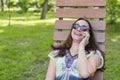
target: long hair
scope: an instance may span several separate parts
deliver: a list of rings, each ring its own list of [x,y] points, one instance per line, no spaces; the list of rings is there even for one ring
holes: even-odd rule
[[[78,19],[73,23],[69,34],[67,38],[64,42],[64,43],[56,47],[57,46],[51,45],[51,46],[53,50],[59,49],[60,50],[57,56],[55,57],[63,57],[66,53],[66,49],[70,49],[72,45],[73,40],[71,34],[73,27],[77,21],[82,20],[86,21],[88,23],[90,30],[89,28],[90,39],[89,37],[89,42],[85,47],[86,52],[87,51],[92,50],[96,50],[94,51],[98,50],[101,51],[103,58],[104,56],[104,52],[101,50],[100,49],[98,45],[97,44],[93,31],[92,27],[89,21],[83,18],[80,18]]]

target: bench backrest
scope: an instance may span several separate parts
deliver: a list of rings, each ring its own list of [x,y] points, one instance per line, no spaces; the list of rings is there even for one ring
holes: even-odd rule
[[[106,4],[106,0],[57,0],[57,6],[58,8],[56,10],[56,17],[59,19],[55,21],[55,27],[56,31],[54,33],[54,41],[55,39],[57,43],[58,43],[65,40],[66,39],[68,35],[73,22],[74,22],[74,17],[75,19],[82,18],[86,18],[90,19],[90,24],[91,22],[94,31],[95,37],[97,41],[97,43],[98,43],[101,50],[105,52],[105,48],[104,44],[105,40],[105,35],[104,31],[106,26],[106,21],[105,23],[104,19],[106,16],[106,10],[105,8]],[[101,71],[98,71],[95,73],[94,80],[103,80],[103,75],[105,74]]]

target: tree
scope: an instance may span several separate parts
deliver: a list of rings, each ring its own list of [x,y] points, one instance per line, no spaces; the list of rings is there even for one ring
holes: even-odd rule
[[[1,10],[4,11],[4,4],[3,0],[0,0],[1,2]]]
[[[107,0],[108,3],[107,6],[108,13],[109,21],[110,24],[114,24],[116,22],[117,18],[118,14],[117,16],[118,10],[117,8],[118,8],[117,4],[117,0],[114,0],[114,3],[113,0]]]
[[[6,0],[6,5],[9,9],[10,4],[10,0]]]
[[[19,7],[20,7],[23,12],[27,12],[29,7],[28,0],[19,0],[19,2],[17,3]]]
[[[48,0],[44,0],[44,3],[42,9],[41,19],[45,19],[46,17],[46,15],[48,7]]]

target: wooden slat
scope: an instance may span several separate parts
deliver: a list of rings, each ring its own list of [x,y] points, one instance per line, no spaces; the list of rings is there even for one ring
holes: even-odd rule
[[[105,18],[106,14],[106,10],[104,9],[97,9],[83,8],[79,9],[77,8],[78,9],[72,8],[68,8],[62,9],[58,8],[56,11],[56,17],[60,17],[69,18]]]
[[[102,50],[105,54],[105,45],[103,44],[98,44],[98,45],[101,51]]]
[[[62,32],[56,31],[54,34],[54,40],[66,40],[66,39],[69,34],[69,32]],[[96,32],[94,33],[96,38],[97,42],[105,42],[105,33],[100,33]]]
[[[103,44],[98,44],[98,45],[101,51],[102,50],[104,53],[105,51],[105,45]],[[60,46],[61,43],[56,43],[55,41],[54,46],[58,47],[59,46]]]
[[[55,23],[55,29],[70,29],[71,28],[73,23],[74,23],[74,20],[56,20]],[[93,30],[105,30],[106,22],[104,21],[90,21],[90,22],[92,26]]]
[[[105,6],[106,4],[106,0],[57,0],[57,6]]]
[[[93,79],[94,80],[103,80],[104,74],[105,73],[101,71],[97,71],[94,76]]]

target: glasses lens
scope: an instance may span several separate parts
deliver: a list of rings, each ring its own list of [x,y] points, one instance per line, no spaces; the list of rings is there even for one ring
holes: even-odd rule
[[[79,25],[78,24],[74,24],[74,29],[78,29],[79,27]]]
[[[79,24],[75,24],[73,28],[76,29],[80,28],[80,30],[85,31],[89,30],[88,29],[88,27],[84,25],[80,26]]]
[[[88,29],[88,27],[83,25],[84,26],[80,26],[80,29],[83,31],[87,31]]]

